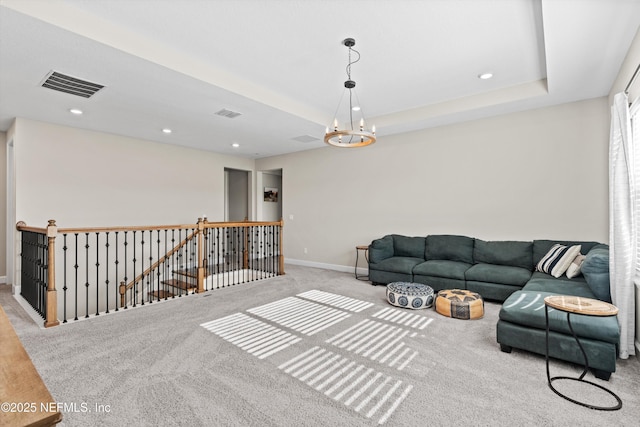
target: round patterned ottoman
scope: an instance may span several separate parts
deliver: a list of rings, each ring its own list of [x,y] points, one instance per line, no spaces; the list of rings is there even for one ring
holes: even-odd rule
[[[393,282],[389,284],[388,283],[386,293],[388,302],[395,306],[414,309],[428,308],[432,307],[434,299],[434,290],[429,286],[417,283],[401,282]]]
[[[482,318],[484,314],[484,302],[481,296],[477,293],[467,290],[454,289],[450,290],[442,290],[438,292],[435,301],[435,307],[437,312],[442,315],[449,317],[461,319],[475,319]]]

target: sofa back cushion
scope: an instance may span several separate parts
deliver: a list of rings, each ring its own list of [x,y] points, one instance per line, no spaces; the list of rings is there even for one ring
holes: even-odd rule
[[[475,239],[474,250],[474,262],[519,267],[524,268],[533,272],[533,246],[532,242],[515,241],[484,241],[479,239]]]
[[[411,257],[424,259],[425,247],[425,237],[410,237],[394,234],[393,236],[394,256]]]
[[[373,240],[369,248],[369,263],[377,263],[394,255],[394,247],[393,238],[390,234],[381,238]]]
[[[431,235],[426,237],[426,241],[425,260],[449,260],[462,262],[472,264],[473,260],[474,239],[466,236],[452,235]]]
[[[595,246],[601,244],[597,242],[585,241],[570,241],[548,240],[533,240],[533,261],[535,265],[549,252],[553,245],[558,244],[569,247],[577,245],[581,245],[581,253],[585,255]]]
[[[582,264],[581,270],[586,281],[596,298],[611,303],[609,266],[609,246],[601,244],[592,248],[586,255],[585,259]]]

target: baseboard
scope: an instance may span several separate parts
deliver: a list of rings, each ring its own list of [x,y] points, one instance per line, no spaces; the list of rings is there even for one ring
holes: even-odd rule
[[[325,269],[330,270],[348,273],[355,274],[354,266],[348,266],[322,263],[304,260],[285,258],[285,263],[315,268]],[[368,269],[360,267],[357,270],[359,276],[368,274]]]
[[[44,324],[44,320],[30,304],[21,296],[19,292],[21,288],[17,287],[18,292],[13,295],[14,299],[16,300],[29,316],[41,329],[45,329]]]

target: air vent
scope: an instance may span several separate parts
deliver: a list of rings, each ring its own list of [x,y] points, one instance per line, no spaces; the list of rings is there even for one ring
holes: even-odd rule
[[[86,98],[90,97],[105,86],[98,84],[76,78],[53,71],[51,71],[45,78],[41,85],[43,87],[62,92]]]
[[[319,138],[309,135],[303,135],[296,137],[293,138],[291,139],[302,143],[308,143],[321,140]]]
[[[243,113],[235,112],[230,110],[224,109],[222,109],[214,114],[225,117],[230,118],[230,119],[235,118],[241,115]]]

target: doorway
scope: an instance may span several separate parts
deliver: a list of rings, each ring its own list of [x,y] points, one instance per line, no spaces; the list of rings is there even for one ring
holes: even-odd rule
[[[273,170],[266,170],[258,172],[257,181],[258,191],[257,212],[257,216],[260,221],[279,221],[282,217],[283,196],[282,179],[282,169],[275,169]]]
[[[225,168],[225,221],[238,222],[249,218],[249,185],[250,187],[249,171]]]

